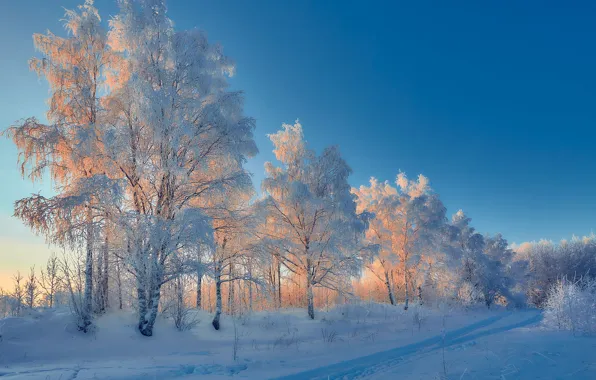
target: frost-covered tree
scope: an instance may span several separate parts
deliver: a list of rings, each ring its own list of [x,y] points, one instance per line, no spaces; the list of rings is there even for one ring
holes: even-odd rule
[[[47,304],[50,308],[54,307],[56,295],[60,288],[61,282],[61,277],[60,275],[58,258],[54,255],[53,255],[48,258],[46,265],[46,269],[41,269],[40,275],[39,285],[42,291],[42,293]]]
[[[596,315],[594,311],[596,308],[596,281],[592,278],[581,278],[571,281],[563,277],[559,280],[548,290],[546,299],[544,303],[544,315],[543,324],[549,328],[563,330],[568,330],[574,333],[587,334],[592,334],[596,333]]]
[[[515,260],[528,263],[527,295],[532,303],[538,306],[542,306],[551,288],[556,285],[559,280],[566,278],[570,281],[581,278],[587,279],[596,278],[596,236],[590,235],[582,238],[574,237],[570,240],[563,240],[557,244],[544,240],[536,242],[524,243],[515,248],[516,253]]]
[[[262,187],[265,196],[260,205],[266,210],[266,223],[277,228],[266,228],[261,231],[268,244],[280,247],[279,258],[287,270],[306,279],[306,295],[309,317],[314,319],[314,304],[313,287],[323,287],[338,289],[360,265],[360,252],[358,241],[365,230],[366,221],[356,213],[356,203],[347,180],[351,170],[340,154],[336,147],[327,148],[319,155],[308,148],[303,137],[302,126],[297,122],[293,125],[284,124],[282,130],[269,136],[275,147],[273,152],[281,165],[277,167],[270,163],[265,164],[266,175]]]
[[[398,227],[393,224],[395,215],[391,209],[391,201],[397,197],[397,190],[387,182],[380,184],[375,178],[371,178],[369,187],[361,186],[357,189],[352,189],[352,192],[357,195],[357,204],[359,212],[369,212],[374,216],[370,221],[369,227],[366,233],[367,239],[372,243],[378,246],[378,255],[366,261],[366,266],[372,274],[385,284],[389,301],[393,306],[397,303],[394,292],[394,276],[399,258],[397,252],[393,250],[392,243],[393,234],[398,232]]]
[[[13,291],[11,295],[14,304],[12,308],[13,315],[17,316],[21,316],[22,307],[25,305],[26,293],[23,282],[23,278],[20,272],[18,270],[15,276],[13,276],[13,280],[14,284]]]
[[[84,290],[82,303],[81,307],[74,308],[80,329],[86,332],[91,323],[93,300],[93,267],[95,244],[101,221],[101,215],[115,208],[121,202],[122,194],[118,182],[111,179],[104,175],[99,174],[91,177],[76,178],[68,188],[64,188],[61,193],[49,199],[38,194],[15,202],[15,214],[36,232],[45,235],[48,242],[76,251],[81,247],[85,247],[84,277]]]
[[[96,274],[95,297],[95,307],[98,314],[104,313],[109,305],[109,257],[110,250],[109,227],[108,229],[105,222],[102,229],[103,240],[101,238],[100,248],[97,255],[96,265],[97,269]]]
[[[37,278],[34,267],[31,266],[29,275],[26,280],[24,285],[25,293],[25,301],[28,308],[31,309],[36,305],[39,294],[39,286]]]
[[[128,261],[137,282],[139,329],[142,334],[151,336],[158,309],[161,285],[177,276],[178,267],[174,258],[205,246],[213,246],[211,218],[205,207],[209,198],[234,187],[251,187],[250,178],[242,167],[243,161],[257,151],[253,138],[254,120],[243,116],[243,99],[241,93],[228,91],[226,78],[233,74],[233,64],[223,55],[220,46],[209,44],[204,34],[196,30],[176,31],[167,15],[164,2],[157,0],[125,1],[120,1],[120,13],[111,21],[110,46],[126,58],[118,68],[108,103],[113,127],[105,136],[105,160],[125,183],[126,197],[118,222],[127,233]]]
[[[484,242],[483,257],[481,277],[481,290],[482,288],[485,303],[489,308],[495,301],[498,296],[504,297],[509,304],[519,305],[523,303],[524,297],[514,293],[517,278],[522,282],[523,278],[511,277],[521,275],[524,268],[521,262],[513,263],[514,252],[510,248],[508,243],[500,233],[493,236],[484,236]]]
[[[461,210],[460,210],[452,216],[451,222],[446,228],[447,239],[449,243],[446,248],[450,262],[450,267],[457,272],[457,280],[458,298],[466,303],[478,302],[479,298],[479,281],[477,277],[477,263],[481,257],[484,246],[484,238],[482,234],[476,232],[474,228],[470,225],[471,219]]]
[[[511,276],[524,266],[512,262],[514,254],[507,242],[500,234],[493,236],[484,236],[476,231],[470,224],[471,219],[460,209],[452,218],[452,223],[446,228],[450,243],[446,248],[452,269],[457,272],[457,282],[458,296],[465,302],[474,302],[483,301],[489,309],[498,297],[504,297],[509,303],[520,303],[519,295],[514,294],[512,290],[515,285],[515,279]]]
[[[421,175],[414,181],[408,179],[404,173],[399,173],[396,179],[396,187],[391,186],[389,182],[380,183],[373,177],[368,187],[362,186],[352,191],[357,195],[358,211],[372,213],[374,217],[367,232],[367,238],[380,247],[379,251],[374,260],[368,267],[379,279],[385,283],[391,305],[396,303],[393,289],[397,275],[400,271],[404,288],[404,309],[408,309],[410,297],[410,288],[414,276],[424,254],[430,255],[433,251],[432,245],[435,244],[445,220],[445,208],[437,195],[431,191],[427,178]]]
[[[99,15],[91,0],[87,0],[77,11],[67,10],[64,21],[69,37],[60,37],[51,33],[34,35],[34,42],[42,57],[30,60],[30,67],[49,82],[50,90],[49,109],[47,113],[48,124],[44,124],[32,117],[7,130],[7,134],[15,143],[20,152],[19,158],[23,175],[35,180],[40,179],[48,171],[55,183],[56,197],[47,199],[39,195],[18,201],[15,214],[33,228],[47,236],[51,242],[67,243],[61,237],[70,236],[65,230],[82,229],[85,234],[78,234],[79,239],[69,240],[69,244],[84,245],[86,250],[85,287],[85,299],[80,329],[86,331],[91,322],[93,273],[93,246],[95,235],[95,197],[91,196],[88,187],[96,175],[104,175],[101,160],[97,160],[98,138],[101,134],[102,94],[101,88],[106,81],[106,70],[116,60],[107,44],[107,35],[101,24]],[[69,225],[69,220],[50,223],[42,218],[50,215],[35,208],[50,202],[54,210],[61,206],[67,206],[71,214],[76,216],[78,226]],[[60,198],[66,192],[70,197],[67,205]],[[86,194],[79,194],[79,185],[86,186]]]
[[[217,196],[212,197],[203,206],[206,212],[210,215],[214,232],[214,245],[207,248],[205,254],[206,262],[203,267],[206,274],[213,278],[215,285],[215,313],[212,324],[215,329],[219,330],[223,304],[222,293],[222,287],[227,284],[228,290],[228,308],[231,312],[234,308],[233,302],[234,298],[233,293],[234,285],[239,281],[245,281],[251,283],[259,282],[246,267],[250,257],[254,255],[257,251],[253,248],[255,239],[254,234],[255,217],[249,202],[253,192],[247,189],[235,188],[227,191]]]

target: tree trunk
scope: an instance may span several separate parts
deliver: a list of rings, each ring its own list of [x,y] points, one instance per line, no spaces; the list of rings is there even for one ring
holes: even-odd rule
[[[249,278],[252,280],[248,282],[248,288],[249,306],[249,312],[252,313],[253,309],[253,298],[252,279],[252,264],[253,263],[249,262],[248,271]]]
[[[107,308],[108,300],[107,301],[108,274],[108,252],[109,248],[108,243],[108,238],[106,234],[104,241],[101,254],[98,258],[97,275],[96,303],[97,312],[101,314],[104,313]]]
[[[207,283],[207,309],[210,313],[213,312],[213,307],[211,303],[211,292],[212,288],[209,283],[208,281]]]
[[[147,296],[145,283],[144,279],[140,278],[140,276],[137,276],[137,299],[138,305],[139,321],[138,328],[141,334],[146,323],[147,311]]]
[[[139,327],[140,332],[145,336],[152,336],[153,328],[158,312],[160,296],[162,277],[163,276],[161,267],[156,254],[153,254],[152,258],[149,281],[146,287],[146,292],[145,304],[145,312],[141,316],[142,322]]]
[[[273,303],[276,308],[281,308],[282,304],[281,281],[281,263],[277,255],[273,255],[273,261],[271,265],[268,270],[269,274],[270,283],[273,291]]]
[[[404,310],[408,310],[409,304],[409,293],[408,288],[409,290],[408,283],[407,271],[407,267],[408,266],[404,265],[404,277],[405,297],[405,301]]]
[[[218,331],[220,327],[220,318],[222,310],[222,306],[221,285],[221,269],[218,267],[216,267],[215,272],[216,299],[216,310],[214,318],[212,322],[213,327]]]
[[[109,306],[109,279],[108,275],[109,253],[109,242],[107,232],[106,233],[104,250],[103,255],[103,269],[102,286],[102,290],[103,302],[102,307],[104,312]]]
[[[307,280],[307,301],[308,307],[307,305],[308,310],[308,314],[311,319],[314,319],[314,302],[313,287],[311,283],[310,275],[308,275]]]
[[[147,269],[143,249],[137,241],[137,245],[134,249],[136,250],[136,277],[137,297],[138,315],[139,319],[138,328],[141,333],[146,322],[147,310]],[[130,240],[127,245],[127,250],[130,254],[132,250]]]
[[[119,305],[119,309],[122,310],[123,308],[123,299],[122,288],[121,267],[121,262],[120,258],[117,258],[116,263],[116,271],[117,279],[116,277],[117,287]]]
[[[144,323],[139,331],[145,336],[152,336],[153,327],[158,313],[158,311],[161,289],[160,281],[153,281],[151,285],[150,292],[150,306],[147,310],[148,316],[147,314]]]
[[[230,280],[233,278],[233,265],[230,261],[229,268],[229,272],[228,277],[229,281],[228,288],[228,312],[230,315],[234,315],[234,281]]]
[[[282,306],[282,299],[281,280],[281,262],[278,258],[276,261],[277,276],[277,280],[278,300],[278,307],[281,308]]]
[[[311,319],[314,319],[314,304],[313,285],[311,275],[312,268],[311,267],[311,261],[308,257],[308,244],[306,248],[307,258],[306,260],[307,264],[306,272],[307,278],[307,306],[308,314]]]
[[[197,251],[197,278],[196,301],[196,309],[201,309],[202,307],[202,287],[203,271],[204,269],[202,264],[201,251],[201,246]]]
[[[385,270],[385,275],[386,285],[388,293],[389,300],[391,304],[391,305],[395,305],[395,298],[393,292],[393,290],[389,276],[389,272]]]
[[[196,301],[196,307],[197,309],[201,309],[202,305],[202,282],[203,274],[201,269],[200,269],[198,270],[197,271],[197,280]]]
[[[175,319],[175,324],[178,329],[182,329],[185,310],[184,297],[184,285],[182,275],[179,274],[175,281],[176,300]]]
[[[88,328],[91,324],[91,319],[93,303],[93,299],[92,295],[93,289],[93,236],[94,234],[92,220],[92,212],[90,207],[87,212],[86,241],[86,252],[85,275],[84,306],[83,304],[81,317],[82,326],[79,327],[85,332],[89,331]]]
[[[103,298],[102,289],[103,267],[103,263],[104,255],[100,251],[97,256],[97,261],[95,264],[95,276],[94,297],[93,295],[94,301],[94,312],[98,314],[102,313]],[[103,246],[102,249],[103,252]]]

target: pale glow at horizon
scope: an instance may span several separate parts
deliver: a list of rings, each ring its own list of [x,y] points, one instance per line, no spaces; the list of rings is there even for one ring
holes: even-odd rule
[[[12,287],[12,278],[19,270],[23,276],[28,272],[30,267],[34,265],[37,271],[45,266],[45,263],[52,253],[57,253],[61,249],[48,246],[41,237],[34,237],[26,240],[15,238],[8,238],[0,237],[0,252],[3,252],[1,259],[2,264],[0,267],[0,288],[6,290],[10,291]]]

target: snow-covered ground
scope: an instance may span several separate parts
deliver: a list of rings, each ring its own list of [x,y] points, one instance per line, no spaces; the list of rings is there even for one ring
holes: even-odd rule
[[[234,377],[252,379],[286,378],[291,379],[332,378],[412,379],[596,379],[596,338],[575,337],[568,333],[546,331],[540,328],[540,313],[536,311],[476,310],[451,310],[447,312],[425,309],[404,311],[400,308],[373,304],[340,306],[328,312],[320,312],[314,321],[307,319],[304,310],[286,310],[282,312],[261,312],[237,319],[223,318],[221,331],[212,330],[209,313],[199,313],[200,324],[191,331],[177,332],[168,320],[159,320],[153,337],[147,339],[136,332],[132,313],[114,313],[98,318],[96,332],[86,335],[79,333],[70,322],[68,311],[43,312],[31,317],[0,319],[0,377],[8,379],[118,379],[225,378]]]

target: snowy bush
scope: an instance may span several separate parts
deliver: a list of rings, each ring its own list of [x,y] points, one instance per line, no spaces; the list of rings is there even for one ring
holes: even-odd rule
[[[590,334],[596,333],[596,304],[596,281],[592,279],[590,280],[583,279],[576,282],[572,282],[565,280],[560,280],[553,286],[548,294],[545,302],[543,323],[547,328],[572,331],[573,333]]]
[[[574,237],[570,240],[563,240],[558,243],[543,240],[538,242],[526,243],[517,248],[518,258],[529,263],[529,279],[522,281],[527,283],[526,290],[530,303],[542,308],[551,290],[557,283],[556,279],[565,277],[574,279],[578,275],[588,278],[596,279],[596,236],[590,235],[582,238]]]
[[[321,331],[323,342],[328,343],[333,343],[337,338],[337,331],[333,330],[329,330],[325,328],[324,327]]]
[[[273,343],[273,349],[280,347],[283,348],[288,348],[294,345],[297,350],[301,341],[297,334],[297,331],[293,331],[292,333],[285,332],[275,339]]]
[[[196,309],[192,308],[185,303],[184,296],[184,282],[181,277],[171,282],[165,289],[164,296],[162,300],[162,312],[166,317],[171,318],[175,326],[178,331],[187,331],[197,326],[200,322]]]
[[[195,310],[190,308],[183,305],[179,306],[177,305],[167,310],[169,311],[168,316],[172,319],[177,330],[182,331],[187,331],[192,329],[198,325],[201,321],[198,316]]]

